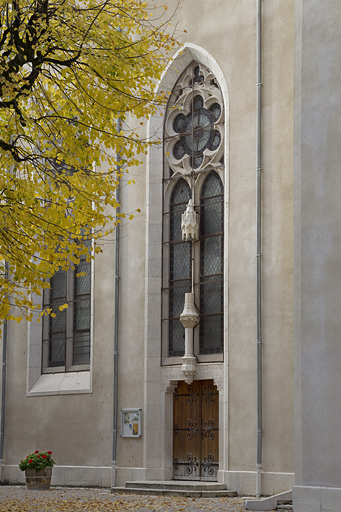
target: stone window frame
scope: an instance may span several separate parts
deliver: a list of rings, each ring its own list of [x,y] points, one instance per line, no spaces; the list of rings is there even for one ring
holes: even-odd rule
[[[146,358],[151,362],[147,364],[147,369],[152,366],[152,358],[158,358],[161,365],[181,365],[181,357],[175,358],[168,358],[163,355],[165,351],[161,351],[161,307],[160,292],[162,285],[162,257],[161,253],[162,241],[162,227],[161,223],[163,199],[162,174],[164,162],[164,154],[162,145],[158,145],[151,148],[147,156],[146,207],[146,223],[147,227],[146,240],[146,258],[145,287],[146,291],[145,310],[145,316],[146,320],[144,337],[146,345]],[[224,129],[224,187],[225,191],[224,200],[224,224],[225,228],[224,241],[225,252],[224,257],[224,357],[228,350],[227,334],[228,302],[227,286],[228,272],[228,212],[229,182],[228,178],[229,166],[229,97],[227,85],[222,71],[217,63],[207,51],[192,43],[186,43],[174,56],[157,87],[158,90],[170,94],[180,75],[192,61],[200,62],[211,70],[217,80],[221,90],[223,100],[225,124]],[[159,107],[157,112],[148,123],[148,137],[163,139],[165,107]]]
[[[90,366],[90,362],[85,364],[78,364],[76,365],[72,363],[73,355],[74,333],[74,326],[75,314],[77,311],[74,306],[75,296],[74,283],[76,268],[63,271],[66,273],[66,300],[68,307],[64,311],[65,317],[65,334],[66,338],[65,343],[65,364],[61,366],[49,366],[50,335],[49,331],[50,321],[50,316],[44,316],[42,333],[43,337],[43,346],[42,363],[43,373],[52,373],[89,370]],[[50,306],[50,289],[43,290],[43,298],[44,308]],[[90,295],[84,300],[90,300],[91,305],[91,264],[90,265],[90,293],[85,295]],[[90,324],[89,341],[89,348],[90,350],[92,340],[91,337],[91,326]]]
[[[169,227],[165,213],[170,211],[170,200],[176,185],[182,178],[186,181],[192,193],[197,210],[200,208],[202,188],[207,178],[212,172],[216,172],[224,188],[224,152],[225,144],[224,135],[225,117],[223,97],[215,76],[209,68],[198,61],[193,60],[182,72],[171,92],[166,112],[164,126],[164,167],[163,228],[163,277],[162,310],[162,358],[163,364],[179,364],[181,356],[169,355],[169,331],[168,327],[169,307],[168,298],[169,258],[167,243],[169,239]],[[186,117],[191,124],[191,112],[197,98],[201,99],[201,108],[195,111],[197,117],[203,112],[211,116],[211,122],[214,122],[214,133],[218,133],[220,140],[218,146],[212,149],[208,146],[200,152],[202,156],[197,159],[198,164],[193,167],[192,161],[196,160],[186,151],[180,158],[175,157],[176,148],[181,144],[182,135],[175,127],[178,119]],[[213,354],[200,354],[199,345],[199,324],[194,330],[194,348],[195,354],[200,362],[218,362],[223,361],[223,351]],[[197,285],[195,289],[196,303],[199,307],[200,299],[199,284],[200,241],[194,245],[195,276],[194,280]],[[214,105],[219,105],[220,113],[214,119],[210,111]]]
[[[27,365],[26,396],[37,396],[67,394],[73,394],[92,393],[93,386],[92,382],[93,372],[93,350],[94,328],[94,262],[92,259],[91,264],[91,294],[90,345],[90,363],[88,367],[82,370],[74,366],[71,371],[52,371],[52,373],[44,373],[43,368],[43,323],[40,317],[39,310],[41,310],[43,303],[43,296],[33,295],[34,303],[38,305],[38,311],[34,311],[32,321],[28,323]]]

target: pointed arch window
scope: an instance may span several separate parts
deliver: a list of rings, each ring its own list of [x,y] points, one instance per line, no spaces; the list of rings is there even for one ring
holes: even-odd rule
[[[224,279],[223,272],[224,250],[224,189],[223,185],[224,173],[224,113],[222,95],[216,79],[208,68],[200,64],[193,62],[182,74],[176,84],[170,97],[164,128],[164,166],[163,257],[162,317],[163,356],[171,358],[182,356],[184,352],[184,328],[179,320],[184,306],[185,293],[191,291],[193,279],[196,306],[199,312],[199,325],[194,329],[196,351],[196,355],[203,360],[223,353],[223,333]],[[194,201],[196,212],[200,214],[200,238],[198,242],[183,241],[181,231],[181,216],[185,210],[190,198]]]
[[[169,246],[169,281],[168,286],[169,304],[168,308],[169,314],[169,353],[173,356],[183,356],[183,348],[184,335],[183,327],[180,321],[180,317],[183,307],[184,294],[191,291],[191,245],[186,242],[182,241],[181,224],[181,216],[191,196],[190,188],[185,180],[181,179],[176,182],[171,196],[169,216],[170,227]]]
[[[223,243],[224,216],[223,205],[223,188],[222,183],[219,177],[216,173],[211,173],[206,179],[202,188],[200,200],[200,276],[199,280],[200,284],[200,302],[199,345],[201,354],[212,354],[222,352],[223,348],[223,256],[224,252]]]

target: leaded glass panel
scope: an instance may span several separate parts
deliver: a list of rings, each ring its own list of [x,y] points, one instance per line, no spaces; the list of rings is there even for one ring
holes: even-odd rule
[[[89,331],[85,332],[75,332],[74,336],[73,351],[73,364],[76,365],[85,364],[89,364],[90,360],[90,332]]]
[[[223,285],[222,281],[219,276],[215,276],[210,278],[206,278],[200,285],[200,309],[205,312],[205,314],[222,314],[223,296]]]
[[[223,348],[223,249],[224,214],[223,184],[220,178],[224,163],[224,115],[223,100],[220,88],[212,72],[205,66],[193,61],[180,76],[169,98],[169,107],[165,117],[164,132],[164,188],[165,194],[163,256],[163,334],[168,340],[168,356],[180,356],[184,354],[184,337],[185,331],[180,321],[180,316],[184,306],[185,293],[192,291],[192,276],[196,304],[200,314],[200,326],[193,332],[201,354],[212,354],[221,353]],[[200,217],[200,242],[182,242],[181,219],[190,198],[199,198],[200,202],[196,201],[195,208]],[[168,189],[175,183],[173,191],[168,201]]]
[[[200,354],[217,354],[223,352],[223,315],[217,316],[202,316],[200,320],[200,339],[199,346]]]
[[[185,351],[185,330],[179,319],[175,319],[173,320],[169,320],[169,356],[176,357],[183,356]]]
[[[66,288],[67,276],[66,271],[62,270],[58,270],[55,274],[51,279],[51,300],[58,298],[66,298]]]
[[[219,177],[215,174],[211,173],[206,180],[202,189],[201,200],[201,231],[206,235],[214,233],[221,233],[223,230],[223,198],[222,185]]]
[[[55,306],[57,307],[53,307],[53,315],[56,315],[54,316],[50,316],[50,331],[51,333],[55,333],[60,332],[65,333],[66,329],[66,314],[65,310],[59,312],[58,305]],[[54,304],[51,305],[54,306]]]
[[[173,283],[169,291],[169,356],[183,356],[185,347],[184,342],[184,328],[179,320],[184,307],[184,303],[185,293],[190,292],[191,288],[191,284],[190,280]]]
[[[216,173],[210,173],[206,179],[202,188],[201,197],[202,200],[208,199],[218,195],[220,195],[223,193],[223,189],[221,181],[219,177]]]
[[[171,245],[170,258],[170,279],[173,280],[186,278],[190,278],[190,270],[191,268],[190,263],[191,251],[191,247],[190,243],[185,242],[176,244]]]
[[[170,290],[170,294],[171,298],[169,308],[169,318],[179,318],[183,310],[184,306],[184,302],[185,294],[191,291],[190,280],[186,281],[181,281],[173,284]]]
[[[60,270],[51,278],[51,289],[44,292],[44,308],[52,308],[52,314],[44,318],[44,339],[47,343],[48,350],[44,353],[44,368],[64,367],[65,372],[74,365],[89,365],[90,353],[91,289],[91,266],[84,254],[75,269],[66,271]],[[68,305],[63,311],[58,310],[61,305]],[[77,278],[76,273],[85,273]],[[84,244],[90,248],[90,241]]]
[[[77,265],[75,272],[74,278],[74,285],[75,295],[85,294],[89,294],[91,290],[91,263],[84,260]],[[83,273],[84,271],[85,275],[77,277],[77,273]]]
[[[204,238],[201,243],[201,275],[207,275],[218,274],[222,273],[222,263],[223,241],[221,236],[209,236],[211,237]]]
[[[90,298],[88,299],[76,300],[74,304],[74,330],[83,329],[90,330],[90,323],[91,309]]]
[[[65,365],[65,335],[59,334],[51,334],[49,342],[49,366],[57,367]]]
[[[170,230],[169,243],[169,260],[168,264],[169,270],[168,293],[168,320],[169,356],[178,356],[184,354],[184,329],[180,321],[180,315],[183,310],[185,293],[191,290],[191,244],[187,242],[182,242],[181,221],[181,217],[185,210],[188,202],[191,196],[190,189],[186,181],[182,179],[177,182],[171,195],[169,225]]]
[[[201,354],[210,354],[222,352],[223,348],[223,234],[223,192],[221,180],[216,173],[211,172],[206,179],[202,188],[201,199],[200,248],[200,312],[199,335],[200,340],[199,349]]]
[[[187,183],[184,179],[180,179],[177,183],[174,188],[171,198],[170,207],[170,241],[182,240],[181,223],[181,217],[185,210],[189,199],[190,199],[191,195],[190,189]]]
[[[209,202],[206,200],[202,203],[201,212],[201,218],[202,230],[206,235],[216,233],[222,233],[222,201],[216,198],[215,198]]]

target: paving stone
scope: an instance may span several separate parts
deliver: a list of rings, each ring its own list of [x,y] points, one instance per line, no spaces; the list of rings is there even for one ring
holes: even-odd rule
[[[242,512],[244,505],[244,499],[239,497],[231,498],[227,497],[213,498],[154,495],[111,493],[109,489],[74,488],[54,487],[47,491],[34,491],[28,490],[23,486],[11,486],[1,485],[0,490],[0,512],[86,512],[194,512]]]

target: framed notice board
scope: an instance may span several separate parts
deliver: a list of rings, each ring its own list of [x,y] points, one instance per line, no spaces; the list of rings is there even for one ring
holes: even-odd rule
[[[142,409],[138,408],[132,409],[121,409],[121,437],[137,438],[142,436]]]

